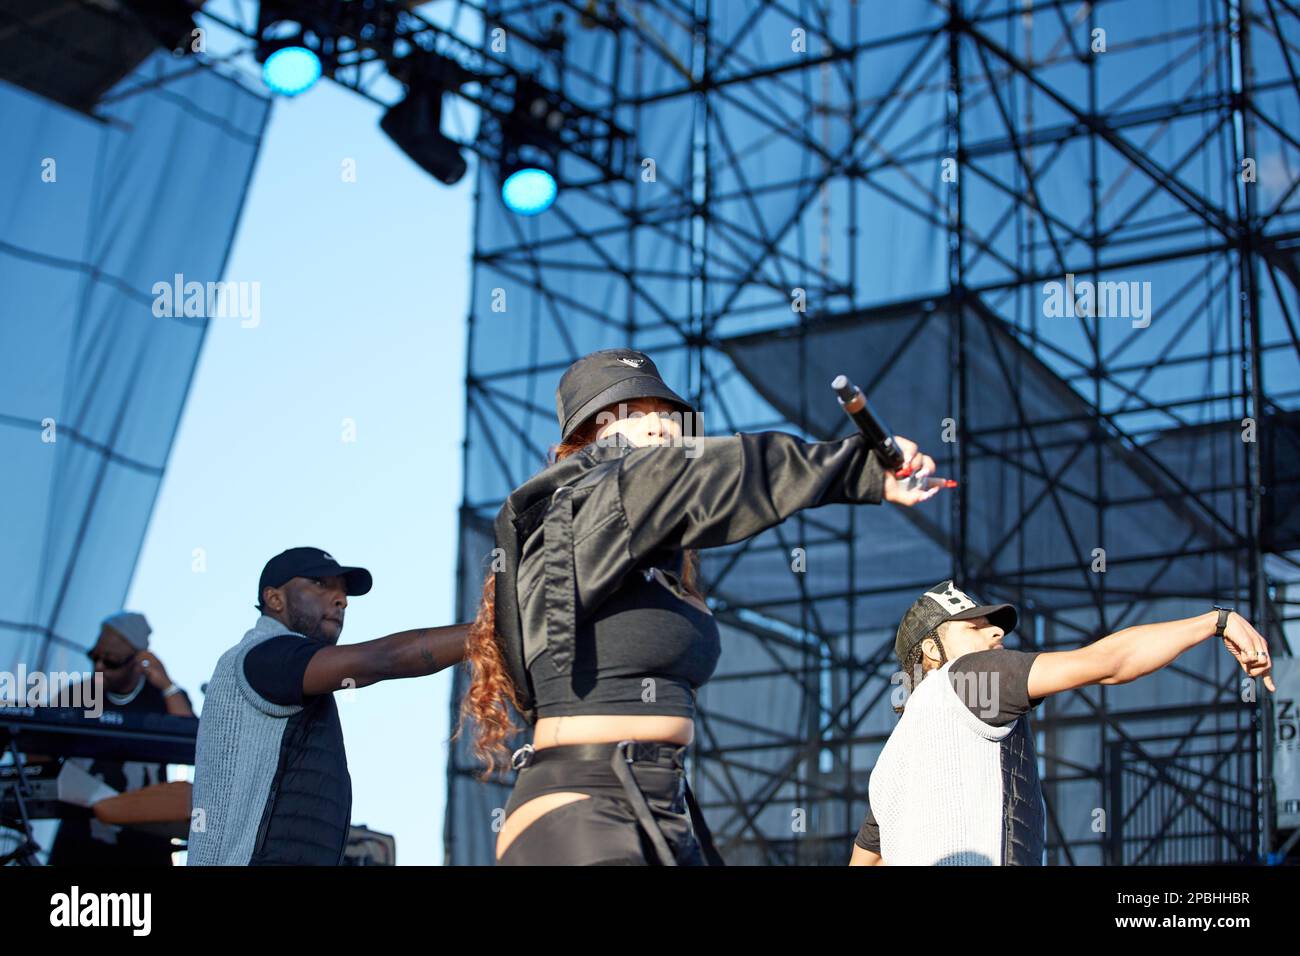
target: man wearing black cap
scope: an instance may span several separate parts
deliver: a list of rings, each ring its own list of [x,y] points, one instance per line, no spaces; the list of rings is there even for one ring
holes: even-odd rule
[[[1017,610],[1009,604],[985,605],[959,589],[949,580],[924,593],[909,609],[898,628],[895,647],[908,695],[900,718],[871,773],[869,811],[855,842],[851,865],[1041,865],[1045,839],[1045,812],[1028,712],[1047,696],[1089,684],[1124,684],[1162,668],[1197,643],[1218,636],[1248,674],[1274,691],[1267,643],[1246,620],[1230,608],[1217,608],[1192,618],[1127,628],[1077,650],[1045,653],[1003,649],[1003,638],[1018,625]],[[933,671],[947,677],[925,680]]]
[[[366,569],[341,566],[330,554],[315,548],[292,548],[271,559],[261,573],[257,607],[263,614],[240,643],[222,656],[209,683],[198,734],[188,860],[191,865],[287,864],[336,865],[345,851],[351,811],[351,787],[342,732],[332,691],[361,687],[386,679],[428,675],[462,660],[468,624],[413,630],[358,644],[338,646],[349,597],[369,593],[373,579]]]

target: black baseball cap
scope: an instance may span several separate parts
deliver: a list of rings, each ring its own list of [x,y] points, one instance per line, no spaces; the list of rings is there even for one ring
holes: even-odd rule
[[[666,385],[653,361],[643,352],[624,347],[593,352],[574,362],[563,374],[556,392],[556,406],[562,441],[597,412],[614,403],[640,398],[657,397],[673,403],[689,414],[683,423],[683,432],[699,432],[698,414],[692,405]]]
[[[953,581],[949,579],[928,590],[916,600],[903,617],[898,628],[895,645],[896,654],[900,663],[905,662],[908,654],[916,645],[931,636],[938,625],[950,620],[968,620],[986,616],[991,623],[1002,628],[1004,635],[1009,634],[1018,625],[1018,613],[1015,607],[1009,604],[986,605],[968,593],[956,588]]]
[[[317,577],[340,576],[345,578],[347,596],[359,596],[368,593],[373,585],[372,575],[365,568],[341,566],[329,553],[317,548],[307,547],[296,547],[284,551],[269,560],[262,571],[259,582],[257,604],[261,605],[263,592],[267,587],[278,588],[295,577]]]

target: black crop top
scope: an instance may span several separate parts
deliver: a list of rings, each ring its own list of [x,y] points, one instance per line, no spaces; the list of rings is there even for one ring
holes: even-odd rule
[[[680,567],[680,552],[675,560],[646,561],[645,566],[628,574],[622,585],[577,628],[575,656],[571,673],[560,673],[544,649],[529,668],[539,718],[585,714],[694,716],[695,690],[711,678],[720,654],[719,631],[712,615],[674,593],[670,588],[680,588],[676,572]],[[649,567],[659,567],[664,578],[647,571]]]

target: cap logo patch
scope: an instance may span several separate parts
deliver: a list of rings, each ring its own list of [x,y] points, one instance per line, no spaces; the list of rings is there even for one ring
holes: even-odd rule
[[[619,357],[619,361],[634,368],[639,368],[646,363],[644,359],[639,358]]]
[[[946,586],[943,590],[927,591],[926,595],[938,604],[947,614],[954,614],[978,606],[968,595],[956,588],[952,581],[945,582]]]
[[[335,560],[332,555],[326,552],[322,552],[322,556],[326,559],[331,561]]]

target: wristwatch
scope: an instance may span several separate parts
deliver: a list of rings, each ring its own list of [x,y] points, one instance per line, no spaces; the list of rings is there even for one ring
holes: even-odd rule
[[[1214,605],[1213,607],[1218,613],[1217,625],[1215,633],[1216,637],[1222,638],[1230,615],[1236,611],[1234,607]]]

